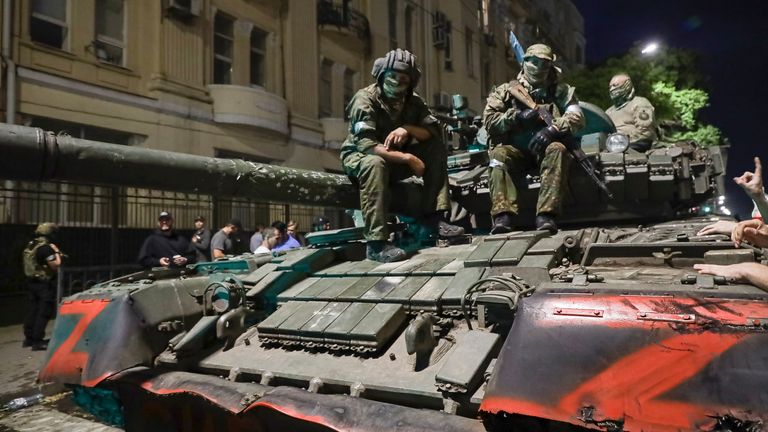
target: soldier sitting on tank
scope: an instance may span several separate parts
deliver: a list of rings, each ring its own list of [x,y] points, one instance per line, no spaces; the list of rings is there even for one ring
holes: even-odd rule
[[[488,140],[490,148],[489,183],[492,203],[491,214],[493,218],[492,234],[498,234],[512,231],[512,219],[519,212],[517,191],[511,175],[521,175],[528,169],[538,166],[541,178],[535,225],[538,230],[558,231],[554,219],[559,213],[564,190],[567,180],[567,151],[563,142],[571,137],[573,132],[585,126],[585,120],[572,86],[559,82],[560,69],[553,65],[555,56],[549,46],[542,44],[533,44],[526,50],[522,70],[515,80],[497,86],[489,95],[483,115],[483,122],[489,136]],[[530,108],[530,103],[535,103],[537,108],[549,111],[554,119],[553,124],[547,125],[538,111]]]
[[[404,251],[388,242],[389,236],[386,220],[391,198],[389,188],[391,184],[415,175],[423,178],[423,191],[420,209],[406,209],[420,218],[421,223],[434,229],[444,238],[463,234],[463,229],[446,223],[442,218],[443,213],[450,208],[447,177],[447,149],[443,142],[439,126],[423,99],[413,91],[422,75],[411,52],[398,49],[389,52],[374,62],[372,73],[377,82],[357,91],[347,108],[347,115],[350,121],[350,132],[341,149],[341,161],[344,172],[359,184],[361,209],[363,214],[367,244],[367,258],[382,262],[400,261],[407,256]]]
[[[648,151],[657,140],[655,112],[653,106],[646,98],[635,95],[635,90],[630,77],[626,74],[618,74],[611,78],[609,85],[609,92],[613,105],[606,110],[606,114],[610,117],[616,127],[617,132],[629,136],[629,147],[640,152]]]

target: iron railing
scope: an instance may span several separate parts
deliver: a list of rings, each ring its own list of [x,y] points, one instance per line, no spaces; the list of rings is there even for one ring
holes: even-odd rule
[[[366,41],[370,41],[370,31],[369,22],[366,16],[360,12],[350,7],[346,1],[341,4],[337,4],[330,0],[318,0],[317,5],[317,15],[318,25],[330,25],[346,29],[352,32],[360,39]]]

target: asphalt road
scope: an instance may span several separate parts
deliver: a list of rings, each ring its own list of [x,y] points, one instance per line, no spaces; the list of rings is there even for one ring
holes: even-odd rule
[[[88,414],[73,404],[70,392],[59,386],[53,385],[39,385],[34,381],[45,356],[45,351],[32,351],[28,348],[22,348],[23,334],[21,325],[0,327],[0,405],[4,405],[13,398],[33,395],[41,391],[45,397],[42,403],[12,412],[0,412],[0,432],[21,431],[49,432],[60,431],[96,432],[117,431],[122,429],[106,426],[96,421]],[[50,322],[49,333],[52,327]]]

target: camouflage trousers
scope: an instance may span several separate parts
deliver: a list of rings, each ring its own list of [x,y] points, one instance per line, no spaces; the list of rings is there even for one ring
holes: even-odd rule
[[[434,139],[405,146],[402,151],[413,154],[425,163],[425,172],[423,176],[423,186],[418,203],[391,202],[398,199],[396,194],[393,200],[392,188],[396,189],[397,183],[414,175],[406,165],[388,163],[380,156],[356,152],[347,155],[341,163],[346,174],[358,182],[360,189],[360,204],[365,226],[365,239],[370,240],[387,240],[389,236],[386,227],[387,213],[392,210],[414,217],[418,217],[449,209],[450,205],[448,190],[447,163],[447,149],[441,140]]]
[[[517,190],[512,177],[520,178],[526,171],[535,167],[536,163],[534,157],[530,152],[521,150],[511,145],[499,145],[490,150],[489,180],[490,194],[492,202],[491,213],[494,217],[500,213],[507,212],[515,214],[519,212]],[[555,215],[559,214],[564,190],[567,184],[567,169],[570,158],[566,155],[567,151],[564,145],[558,142],[553,142],[546,148],[545,153],[540,165],[541,184],[537,204],[537,214],[548,213]]]

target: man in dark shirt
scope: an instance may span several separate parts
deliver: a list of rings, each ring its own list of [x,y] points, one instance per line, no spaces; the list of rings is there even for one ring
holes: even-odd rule
[[[24,330],[25,338],[22,344],[23,347],[32,347],[32,350],[47,350],[47,343],[44,339],[45,330],[49,320],[54,314],[56,307],[56,287],[57,275],[61,262],[62,253],[53,241],[59,227],[52,223],[40,223],[35,232],[35,238],[28,244],[23,253],[24,272],[27,280],[29,307],[24,323]]]
[[[194,224],[196,230],[191,239],[191,243],[196,253],[196,262],[200,262],[211,261],[210,251],[211,233],[205,226],[205,218],[201,215],[194,218]]]
[[[195,262],[195,252],[191,247],[187,239],[181,236],[173,230],[174,221],[170,213],[164,211],[159,214],[158,221],[158,225],[159,229],[152,233],[144,242],[140,251],[138,260],[141,265],[146,268],[159,267],[173,268],[182,267],[187,264]]]

